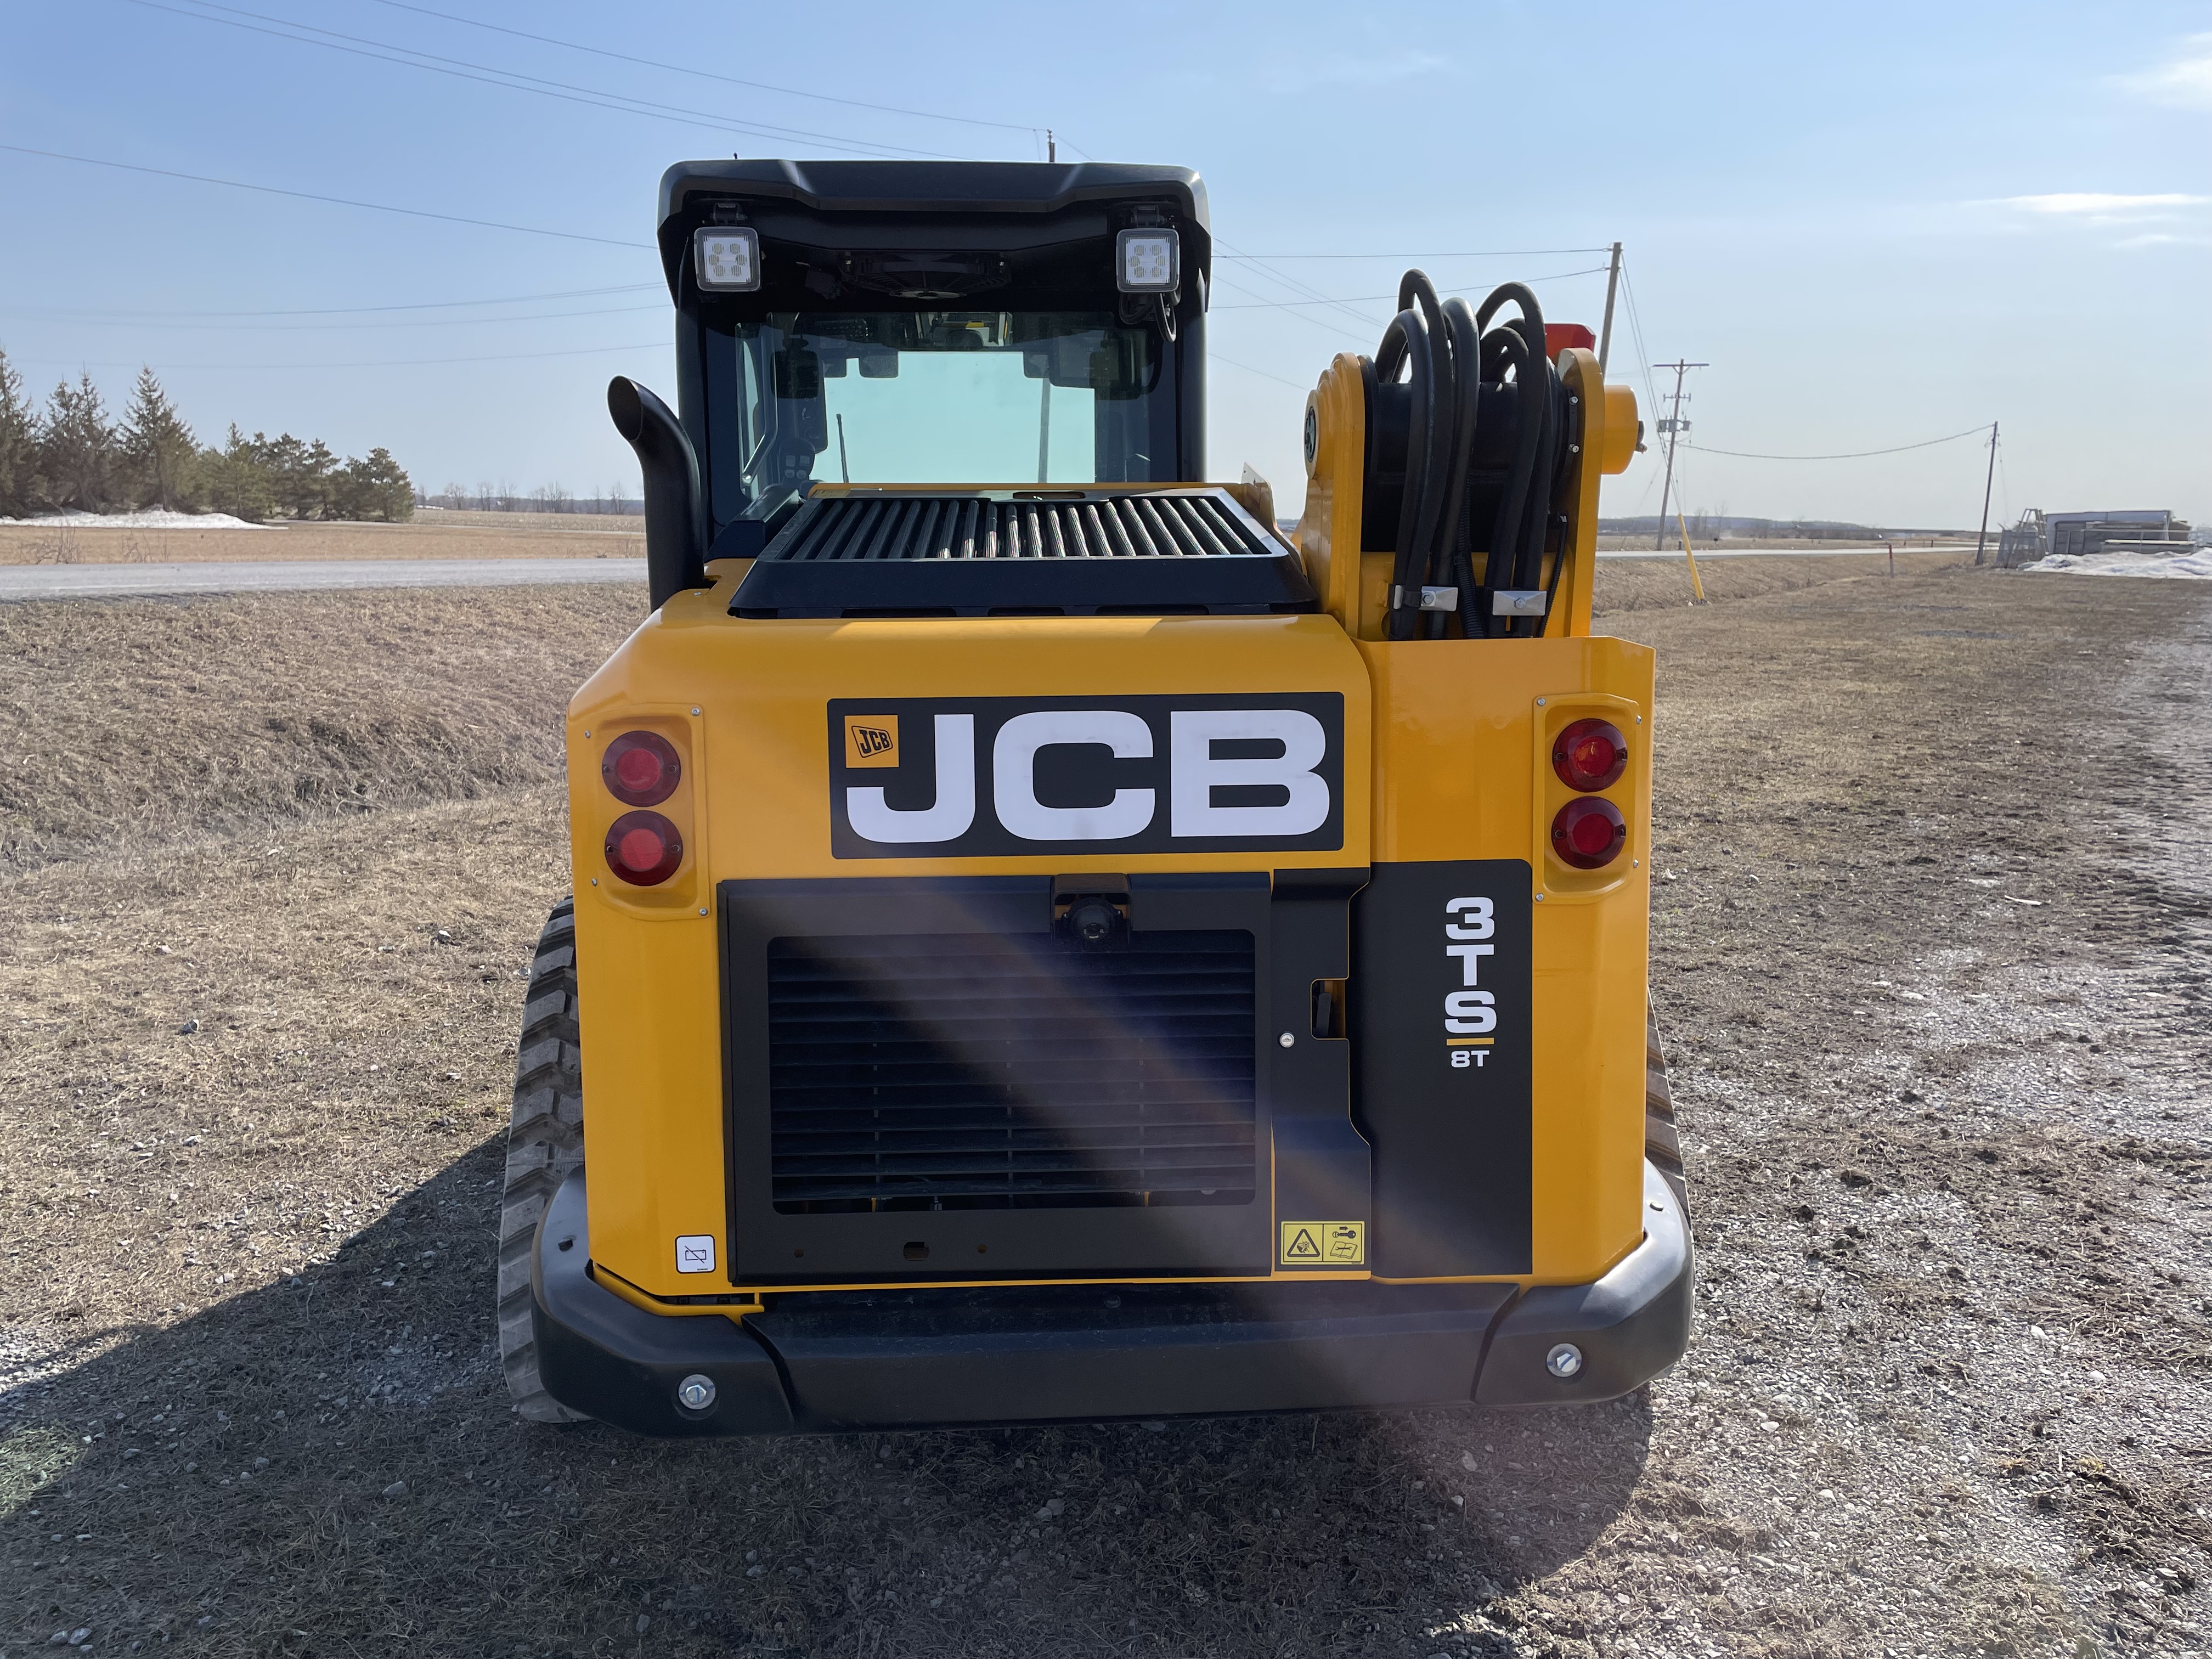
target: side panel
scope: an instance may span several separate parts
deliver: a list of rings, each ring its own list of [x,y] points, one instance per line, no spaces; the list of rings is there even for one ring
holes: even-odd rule
[[[1652,653],[1627,641],[1602,636],[1497,641],[1364,642],[1376,705],[1373,861],[1377,887],[1388,891],[1392,866],[1461,860],[1520,861],[1529,871],[1530,1278],[1544,1283],[1585,1282],[1601,1275],[1640,1240],[1648,950]],[[1540,823],[1558,785],[1548,764],[1548,736],[1595,707],[1620,723],[1629,741],[1631,764],[1608,794],[1629,823],[1629,841],[1600,884],[1585,885],[1542,844]],[[1414,934],[1425,957],[1433,947],[1425,924]],[[1470,1158],[1462,1177],[1479,1187],[1479,1159]],[[1392,1149],[1377,1132],[1377,1161],[1388,1164]]]
[[[1395,1279],[1529,1273],[1531,1243],[1530,868],[1523,860],[1382,863],[1357,902],[1351,1022],[1358,1058],[1357,1115],[1374,1149],[1375,1273]]]

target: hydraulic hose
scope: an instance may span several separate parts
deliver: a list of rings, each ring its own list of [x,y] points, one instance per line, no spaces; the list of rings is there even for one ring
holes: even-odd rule
[[[1396,312],[1372,359],[1373,385],[1395,386],[1405,377],[1406,452],[1395,530],[1394,568],[1384,634],[1391,640],[1443,637],[1448,613],[1420,610],[1423,587],[1455,588],[1461,631],[1469,638],[1542,635],[1559,574],[1556,561],[1547,584],[1544,560],[1565,427],[1564,392],[1547,352],[1540,306],[1524,283],[1504,283],[1473,310],[1462,298],[1442,302],[1425,273],[1413,269],[1401,278]],[[1474,577],[1477,428],[1484,384],[1501,393],[1510,379],[1511,447],[1489,526],[1482,576]],[[1496,596],[1502,591],[1528,592],[1547,590],[1546,618],[1497,617]],[[1494,327],[1491,319],[1509,303],[1517,314]],[[1492,439],[1485,428],[1485,449],[1496,455],[1504,434]]]
[[[1439,468],[1434,451],[1438,426],[1437,343],[1421,312],[1410,307],[1401,310],[1386,330],[1375,359],[1378,381],[1395,383],[1401,367],[1410,368],[1408,421],[1404,483],[1395,541],[1396,550],[1385,634],[1393,640],[1412,638],[1418,611],[1419,587],[1425,579],[1436,518],[1432,489]]]
[[[1407,447],[1387,634],[1392,639],[1413,638],[1420,627],[1419,595],[1423,586],[1450,585],[1479,403],[1480,377],[1477,331],[1463,301],[1443,304],[1426,275],[1413,269],[1401,279],[1398,313],[1386,330],[1373,362],[1378,382],[1394,383],[1401,367],[1410,368]],[[1444,617],[1431,611],[1425,632],[1440,637]]]
[[[1477,620],[1483,635],[1510,630],[1498,629],[1493,607],[1497,592],[1519,586],[1520,549],[1542,434],[1541,419],[1530,391],[1536,380],[1527,343],[1518,330],[1504,326],[1483,336],[1483,356],[1486,368],[1495,368],[1494,380],[1502,384],[1510,368],[1516,386],[1515,450],[1488,541],[1489,551],[1480,586]]]
[[[1486,328],[1502,305],[1511,302],[1518,313],[1510,322],[1485,335],[1486,344],[1496,341],[1503,357],[1512,359],[1516,388],[1516,443],[1511,477],[1493,532],[1486,573],[1484,609],[1490,611],[1494,593],[1503,588],[1528,592],[1542,585],[1542,561],[1557,456],[1557,375],[1549,361],[1540,304],[1525,283],[1508,283],[1494,289],[1475,313],[1478,324]],[[1527,625],[1521,618],[1509,617],[1493,631],[1504,636],[1541,635],[1549,617]]]

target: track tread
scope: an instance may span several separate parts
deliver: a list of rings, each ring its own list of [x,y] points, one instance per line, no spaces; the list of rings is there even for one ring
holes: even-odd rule
[[[518,1415],[536,1422],[564,1423],[586,1419],[548,1395],[540,1379],[532,1316],[531,1254],[537,1226],[560,1184],[583,1163],[582,1115],[573,898],[554,907],[534,953],[520,1038],[499,1228],[496,1312],[501,1366]]]
[[[1648,1006],[1646,1070],[1646,1157],[1667,1180],[1686,1213],[1686,1174],[1662,1039],[1656,1020],[1656,1007]]]

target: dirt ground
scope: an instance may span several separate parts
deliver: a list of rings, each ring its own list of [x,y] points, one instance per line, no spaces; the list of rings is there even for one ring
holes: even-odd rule
[[[1706,601],[1717,604],[1863,577],[1888,579],[1892,562],[1886,553],[1850,555],[1739,556],[1701,561],[1698,568]],[[1598,562],[1594,610],[1601,617],[1627,611],[1690,607],[1696,598],[1686,564],[1678,554],[1670,556],[1605,560]],[[1954,549],[1897,554],[1893,568],[1899,577],[1956,567],[1971,560]]]
[[[1945,568],[1760,593],[1705,608],[1626,609],[1609,563],[1600,575],[1613,626],[1662,651],[1654,955],[1702,1251],[1696,1338],[1686,1362],[1632,1399],[1587,1411],[1460,1411],[673,1445],[513,1419],[492,1353],[492,1224],[522,972],[543,912],[564,889],[556,756],[541,736],[575,677],[636,619],[625,592],[348,594],[10,608],[0,662],[38,687],[0,702],[8,866],[0,877],[0,1648],[226,1655],[1671,1656],[2180,1655],[2204,1653],[2212,1446],[2206,1075],[2212,1058],[2212,777],[2205,740],[2212,598],[2198,587]],[[350,706],[375,800],[333,799],[339,762],[255,737],[253,722],[322,718]],[[412,771],[373,746],[475,707],[502,711]],[[157,715],[163,744],[240,755],[240,769],[173,767],[131,744]],[[103,838],[99,802],[141,803],[143,833]],[[221,676],[184,677],[194,640],[221,652]]]
[[[408,523],[283,523],[258,528],[171,530],[0,524],[0,565],[209,562],[600,556],[642,556],[642,519],[615,515],[451,512],[424,513]]]

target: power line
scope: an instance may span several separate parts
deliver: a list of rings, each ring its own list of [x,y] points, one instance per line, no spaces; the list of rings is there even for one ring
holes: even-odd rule
[[[444,326],[481,327],[501,324],[633,314],[647,311],[666,313],[670,307],[665,301],[653,304],[613,307],[556,313],[488,317],[465,317],[342,323],[274,324],[247,322],[192,322],[133,319],[101,319],[62,316],[45,319],[83,326],[125,328],[147,328],[198,331],[243,331],[276,334]]]
[[[512,28],[398,0],[377,0],[377,3],[465,26],[619,61],[754,89],[881,112],[1036,134],[1040,127],[902,107],[816,93],[724,75],[687,65],[666,63]]]
[[[1639,365],[1639,371],[1644,381],[1649,407],[1655,420],[1660,400],[1650,369],[1650,357],[1641,331],[1639,313],[1636,302],[1632,279],[1624,258],[1622,264],[1622,287]]]
[[[1211,308],[1219,310],[1272,307],[1287,309],[1307,306],[1395,301],[1397,295],[1388,294],[1346,297],[1341,300],[1279,301],[1256,300],[1249,303],[1224,302]],[[1577,270],[1518,279],[1528,283],[1556,281],[1577,276],[1606,273],[1609,267],[1599,266]],[[1441,295],[1460,295],[1482,291],[1483,284],[1438,289]]]
[[[1208,362],[1237,368],[1246,373],[1276,382],[1303,392],[1310,392],[1312,387],[1227,358],[1209,350]]]
[[[1323,303],[1371,329],[1379,326],[1370,319],[1362,316],[1344,301],[1331,299],[1301,280],[1273,269],[1267,263],[1242,254],[1217,236],[1214,243],[1232,258],[1242,258],[1255,270],[1310,300]],[[1256,300],[1265,297],[1253,294]]]
[[[653,244],[496,222],[260,185],[9,144],[0,143],[0,150],[125,171],[421,218],[627,248],[653,248]]]
[[[371,368],[516,361],[594,355],[666,348],[671,343],[665,339],[592,348],[576,348],[542,351],[422,359],[386,359],[338,362],[223,363],[173,363],[161,366],[164,373],[184,371],[225,371],[262,372],[292,369]],[[17,362],[125,368],[141,366],[129,360],[88,360],[76,358],[27,358]]]
[[[1364,318],[1356,319],[1365,326],[1357,331],[1334,319],[1312,315],[1306,310],[1291,308],[1292,302],[1267,301],[1252,289],[1225,277],[1218,278],[1220,286],[1253,296],[1253,307],[1237,307],[1233,308],[1273,307],[1285,309],[1291,317],[1346,337],[1364,341],[1383,325]],[[1232,308],[1225,303],[1221,308]]]
[[[1863,452],[1808,455],[1785,455],[1729,451],[1688,444],[1685,446],[1706,453],[1739,458],[1784,461],[1819,461],[1857,459],[1890,454],[1932,447],[1986,433],[1990,428],[1978,425],[1961,432],[1919,442]]]
[[[1428,252],[1401,253],[1368,252],[1306,252],[1285,254],[1255,255],[1226,252],[1217,254],[1215,258],[1266,263],[1318,259],[1431,259],[1536,257],[1577,254],[1610,254],[1610,245],[1599,246],[1517,250],[1496,250],[1457,253]]]
[[[797,138],[860,155],[873,155],[887,150],[932,159],[957,159],[940,153],[892,144],[862,144],[833,136],[752,122],[714,112],[661,105],[617,93],[554,81],[330,30],[202,0],[199,10],[164,3],[162,0],[129,0],[130,3],[201,21],[549,98],[717,131],[780,139]],[[230,16],[211,15],[212,11],[232,13]]]
[[[419,302],[367,307],[229,311],[114,311],[94,313],[62,311],[45,313],[67,319],[100,319],[129,320],[171,318],[246,318],[347,315],[536,302],[662,289],[664,284],[655,282],[520,295],[434,302]]]
[[[1659,429],[1667,434],[1665,471],[1655,550],[1663,550],[1665,537],[1664,524],[1670,486],[1674,477],[1677,443],[1687,423],[1681,419],[1680,411],[1684,399],[1683,384],[1687,370],[1711,365],[1679,360],[1670,364],[1649,365],[1653,368],[1673,368],[1675,376],[1671,416],[1659,421]]]

